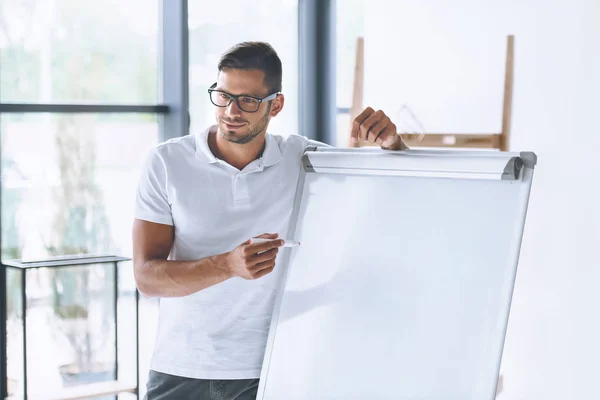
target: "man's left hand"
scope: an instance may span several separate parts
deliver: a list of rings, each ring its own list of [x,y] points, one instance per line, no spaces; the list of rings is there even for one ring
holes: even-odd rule
[[[403,150],[408,148],[397,133],[397,127],[384,112],[380,110],[376,111],[368,106],[364,111],[355,118],[352,125],[351,136],[352,143],[355,143],[361,140],[371,143],[376,143],[380,145],[382,149],[393,150]]]

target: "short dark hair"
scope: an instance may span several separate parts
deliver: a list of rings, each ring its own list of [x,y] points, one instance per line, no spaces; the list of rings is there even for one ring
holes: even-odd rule
[[[252,42],[243,42],[235,45],[222,55],[218,64],[218,70],[222,71],[227,68],[250,70],[260,70],[264,72],[265,76],[265,82],[269,89],[270,93],[281,92],[282,88],[282,64],[280,59],[276,52],[271,45],[265,42],[260,42],[254,41]]]

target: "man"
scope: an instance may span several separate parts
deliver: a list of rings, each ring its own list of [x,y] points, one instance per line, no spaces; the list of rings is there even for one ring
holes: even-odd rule
[[[285,98],[281,92],[282,68],[280,59],[269,43],[251,42],[236,45],[223,55],[218,64],[217,82],[209,89],[210,100],[214,104],[217,124],[204,132],[170,140],[161,144],[151,153],[140,180],[133,233],[135,280],[143,295],[161,297],[158,333],[147,388],[147,399],[255,399],[279,275],[276,262],[282,236],[287,232],[301,165],[300,159],[307,145],[324,145],[296,135],[285,138],[266,133],[269,121],[283,110]],[[384,149],[396,150],[405,148],[395,126],[383,112],[367,108],[354,121],[351,138],[379,144]],[[253,243],[252,237],[272,239],[266,243]]]

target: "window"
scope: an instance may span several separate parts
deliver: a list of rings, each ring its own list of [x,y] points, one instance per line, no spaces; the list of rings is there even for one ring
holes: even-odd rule
[[[283,67],[283,92],[286,100],[284,110],[269,124],[269,132],[282,135],[298,134],[298,109],[299,105],[298,92],[298,7],[297,0],[266,0],[258,2],[251,2],[240,0],[233,0],[224,2],[215,1],[207,2],[195,1],[189,3],[189,88],[190,100],[191,132],[202,130],[215,123],[214,108],[208,97],[207,90],[216,80],[218,60],[222,54],[232,46],[243,41],[267,41],[274,47],[282,61]]]
[[[169,111],[158,104],[158,43],[159,1],[167,8],[175,3],[162,0],[143,0],[90,2],[77,0],[2,0],[0,4],[0,89],[1,211],[2,259],[41,258],[57,255],[100,253],[131,256],[131,233],[136,189],[141,167],[149,152],[159,141],[159,114]],[[28,390],[31,395],[42,389],[45,393],[72,384],[64,380],[60,368],[82,355],[73,344],[81,341],[67,339],[60,333],[66,319],[56,318],[56,290],[63,294],[74,279],[71,267],[61,270],[35,269],[27,274]],[[105,285],[113,276],[104,266],[90,265],[75,280],[85,276],[89,289],[89,323],[97,327],[96,355],[108,363],[114,361],[111,324],[103,325],[111,314],[111,303],[98,301],[111,293]],[[20,315],[20,274],[7,271],[7,322],[7,342],[8,386],[19,397],[22,391],[22,349]],[[135,382],[132,331],[133,302],[128,300],[119,303],[119,330],[129,330],[119,348],[120,377]],[[145,390],[151,334],[141,338],[141,395]],[[135,287],[130,265],[122,265],[121,294],[132,294]],[[142,300],[140,316],[141,330],[154,332],[154,321],[144,321],[143,314],[154,311],[155,304]],[[99,380],[113,380],[109,374]],[[41,108],[57,112],[39,112]]]
[[[12,114],[3,116],[0,127],[2,148],[2,259],[41,258],[57,255],[91,253],[131,255],[131,227],[133,219],[135,193],[141,166],[149,152],[158,142],[158,117],[151,115],[87,114]],[[69,383],[59,371],[70,362],[77,340],[65,335],[64,324],[68,320],[57,316],[54,290],[64,281],[71,282],[71,268],[59,271],[37,270],[28,273],[28,386],[32,395],[36,387],[51,391]],[[111,271],[104,266],[87,267],[85,288],[95,286],[98,290],[89,294],[102,299],[88,302],[90,309],[102,308],[104,312],[89,312],[89,322],[108,329],[91,330],[94,348],[101,357],[112,354],[111,309],[106,297],[111,295]],[[7,277],[8,305],[8,380],[18,387],[22,369],[20,307],[20,275],[10,272]],[[131,344],[119,348],[120,373],[134,379],[133,348]],[[120,330],[130,329],[124,337],[131,337],[133,305],[130,300],[119,303]],[[119,281],[122,292],[129,293],[135,288],[130,265]],[[142,359],[148,360],[149,338],[143,339]],[[153,315],[153,306],[143,301],[140,308]],[[152,321],[145,320],[144,332],[153,332]],[[112,379],[110,368],[107,373],[98,375],[98,379]],[[35,333],[43,330],[51,335]],[[147,376],[142,370],[142,381]],[[104,325],[108,316],[109,327]],[[103,362],[115,361],[111,358]]]
[[[135,0],[124,2],[117,0],[94,2],[75,0],[35,0],[31,1],[15,0],[5,0],[0,3],[0,98],[2,102],[23,103],[62,103],[85,102],[124,103],[157,103],[157,34],[158,10],[157,1]]]

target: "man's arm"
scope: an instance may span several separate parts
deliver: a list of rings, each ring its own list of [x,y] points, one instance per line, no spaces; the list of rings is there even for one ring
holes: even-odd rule
[[[133,230],[133,259],[135,280],[140,292],[147,296],[160,297],[176,297],[187,296],[236,276],[246,279],[257,279],[269,273],[273,270],[278,249],[284,242],[279,240],[260,244],[252,244],[250,239],[229,252],[192,261],[173,261],[167,260],[174,241],[174,230],[173,226],[135,219]],[[277,234],[264,234],[259,237],[275,239]]]

